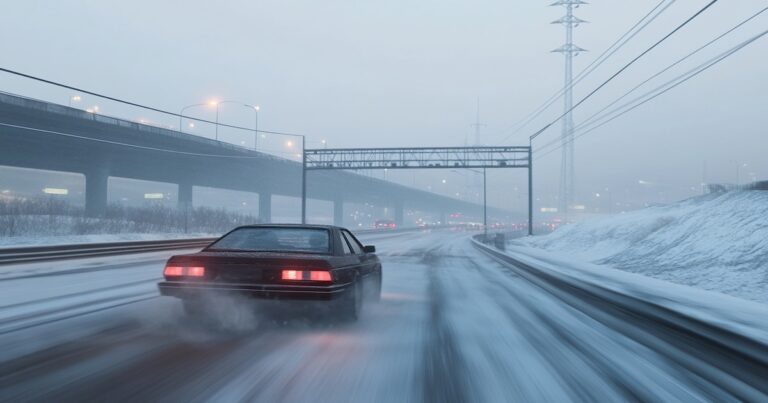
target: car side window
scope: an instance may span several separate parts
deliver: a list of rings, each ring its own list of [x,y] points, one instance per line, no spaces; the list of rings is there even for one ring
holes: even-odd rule
[[[346,238],[342,232],[341,237],[341,242],[343,250],[344,255],[349,255],[353,254],[352,250]]]
[[[343,230],[342,233],[351,247],[355,254],[363,254],[364,252],[362,245],[356,240],[352,234],[345,230]]]

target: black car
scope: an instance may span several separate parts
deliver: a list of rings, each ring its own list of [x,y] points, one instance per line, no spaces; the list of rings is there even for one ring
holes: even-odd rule
[[[334,226],[316,225],[268,224],[237,227],[197,253],[173,256],[169,259],[164,270],[165,281],[158,284],[161,295],[181,298],[186,312],[193,316],[205,310],[206,296],[223,294],[244,295],[253,298],[286,301],[303,301],[330,308],[332,312],[348,320],[357,320],[365,299],[376,301],[380,299],[382,279],[382,266],[373,246],[363,246],[349,230]]]

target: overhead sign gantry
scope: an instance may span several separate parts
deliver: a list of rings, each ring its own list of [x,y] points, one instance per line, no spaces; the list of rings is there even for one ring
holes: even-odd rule
[[[303,174],[306,179],[306,172],[312,170],[360,170],[383,169],[448,169],[477,168],[488,169],[519,168],[528,169],[528,233],[532,236],[533,226],[532,166],[532,150],[530,146],[475,146],[473,147],[426,147],[404,148],[342,148],[305,149],[303,155]],[[302,206],[306,205],[306,180],[303,180],[303,201]],[[301,213],[305,217],[305,210]]]

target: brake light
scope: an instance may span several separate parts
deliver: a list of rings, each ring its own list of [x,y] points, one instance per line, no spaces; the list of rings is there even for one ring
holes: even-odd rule
[[[290,269],[286,270],[281,270],[281,279],[289,281],[320,281],[331,282],[331,275],[329,271],[305,270],[297,270]]]
[[[183,267],[179,266],[166,266],[164,271],[164,275],[167,276],[182,276],[183,274]]]
[[[164,276],[169,277],[179,277],[183,276],[196,277],[205,277],[205,267],[201,266],[180,266],[170,265],[165,267],[164,272]]]
[[[203,277],[205,274],[205,268],[200,266],[195,266],[193,267],[188,267],[187,270],[187,276],[198,277]]]
[[[330,272],[324,271],[310,271],[310,280],[315,281],[331,281],[331,279]]]

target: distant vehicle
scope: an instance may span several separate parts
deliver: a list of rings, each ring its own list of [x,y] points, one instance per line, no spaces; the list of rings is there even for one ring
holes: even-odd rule
[[[396,224],[393,220],[383,219],[379,220],[376,220],[374,224],[374,228],[379,229],[396,229],[397,225]]]
[[[346,320],[358,320],[364,300],[378,301],[381,295],[382,267],[374,246],[363,246],[349,230],[333,226],[278,224],[239,226],[197,253],[173,256],[168,260],[164,270],[165,281],[158,284],[161,295],[180,298],[188,315],[195,316],[205,314],[208,295],[242,295],[258,299],[278,300],[278,302],[305,301],[310,305],[328,307],[332,313]]]

